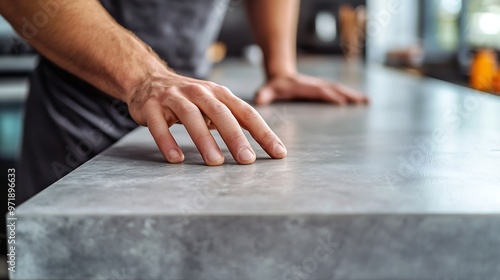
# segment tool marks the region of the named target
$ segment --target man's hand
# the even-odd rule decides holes
[[[170,133],[169,127],[178,121],[183,123],[207,165],[221,165],[224,161],[224,157],[208,129],[205,119],[206,117],[218,130],[236,161],[241,164],[249,164],[254,162],[256,157],[241,127],[246,128],[268,154],[274,158],[284,158],[287,152],[280,140],[252,107],[232,94],[228,89],[213,83],[192,79],[178,75],[171,71],[145,43],[115,22],[98,1],[78,0],[1,0],[0,5],[0,12],[25,39],[43,55],[59,66],[93,85],[104,92],[127,103],[132,117],[139,124],[148,127],[160,150],[168,161],[174,163],[183,162],[184,155]],[[54,13],[44,26],[39,27],[37,33],[30,36],[22,32],[25,18],[31,19],[42,9],[41,5],[53,7]]]
[[[355,90],[341,84],[332,82],[309,76],[297,74],[275,77],[271,79],[257,91],[254,102],[258,105],[266,105],[275,101],[298,100],[306,100],[323,101],[339,105],[354,104],[366,104],[368,101],[367,97]]]
[[[296,34],[299,11],[299,0],[248,0],[247,4],[251,25],[257,42],[263,51],[267,82],[257,93],[255,100],[256,104],[263,105],[279,100],[314,100],[330,102],[341,105],[349,103],[362,104],[367,103],[367,98],[358,92],[343,85],[308,76],[297,74],[296,59]]]
[[[282,158],[286,156],[286,149],[281,141],[268,126],[255,109],[245,102],[232,94],[227,88],[211,82],[202,81],[181,76],[171,72],[161,76],[153,77],[142,85],[126,99],[132,118],[139,124],[148,127],[160,150],[169,163],[178,163],[184,161],[184,155],[169,131],[169,127],[179,121],[183,123],[207,165],[221,165],[224,161],[224,157],[211,134],[207,125],[208,119],[219,132],[235,160],[241,164],[252,164],[256,158],[255,154],[242,130],[242,127],[249,131],[254,138],[272,158]]]

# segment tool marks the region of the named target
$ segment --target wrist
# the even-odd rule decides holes
[[[124,88],[122,99],[125,103],[129,104],[139,95],[144,96],[153,93],[152,89],[155,87],[155,81],[175,76],[177,74],[167,66],[165,62],[158,57],[147,45],[147,52],[140,55],[134,55],[137,59],[137,61],[131,65],[129,75],[123,76],[122,81]]]
[[[297,70],[296,64],[294,59],[290,59],[286,61],[273,61],[266,63],[266,77],[268,81],[278,78],[285,77],[295,76],[298,73]]]
[[[297,72],[296,68],[288,68],[286,69],[279,69],[279,71],[269,71],[266,73],[266,77],[267,81],[270,81],[279,78],[284,78],[291,77],[297,75],[298,72]]]
[[[132,81],[128,83],[128,88],[125,92],[123,100],[126,103],[130,105],[134,103],[141,102],[143,98],[148,98],[155,95],[158,91],[158,89],[164,86],[165,81],[174,79],[178,75],[168,68],[163,62],[154,60],[141,67],[140,74],[135,77]]]

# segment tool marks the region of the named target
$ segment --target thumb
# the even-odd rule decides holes
[[[255,103],[258,105],[267,105],[274,101],[276,94],[275,90],[270,86],[264,86],[260,89],[259,89],[257,93],[256,92]]]

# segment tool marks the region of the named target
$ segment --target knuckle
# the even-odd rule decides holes
[[[190,94],[191,95],[197,95],[195,96],[204,95],[206,92],[206,88],[200,84],[192,83],[184,86],[183,86],[182,90],[186,93]]]
[[[226,136],[226,140],[231,143],[236,142],[246,141],[247,140],[245,136],[242,131],[237,130],[232,132],[231,132]]]
[[[227,93],[231,93],[231,90],[227,87],[223,85],[218,84],[214,82],[208,81],[207,83],[206,81],[206,86],[209,88],[214,90],[215,91]]]
[[[165,89],[157,96],[158,100],[159,103],[163,105],[171,103],[172,100],[178,97],[178,88],[176,87],[170,87],[172,88]]]
[[[266,146],[272,145],[275,142],[276,138],[275,134],[270,130],[265,129],[261,134],[259,138],[260,138],[261,142],[262,143]]]
[[[151,128],[157,127],[161,125],[161,123],[160,118],[154,117],[149,117],[147,120],[147,126]]]
[[[224,86],[219,86],[219,89],[222,93],[227,94],[232,96],[234,95],[230,89],[228,87]]]
[[[146,100],[143,105],[142,108],[148,109],[146,108],[153,108],[157,106],[157,104],[159,104],[158,100],[154,99],[155,98],[151,98],[147,100]]]
[[[230,111],[227,106],[220,102],[212,102],[208,107],[208,115],[218,116],[219,115],[226,115],[230,114]]]
[[[178,113],[182,115],[186,115],[195,113],[199,112],[199,109],[193,104],[189,102],[184,102],[180,104],[177,109]]]
[[[236,97],[232,92],[230,89],[225,86],[219,85],[217,84],[212,88],[214,93],[221,99],[233,101],[231,98],[235,98]]]
[[[247,105],[242,108],[242,115],[244,119],[244,120],[253,121],[257,120],[261,118],[260,114],[252,107],[249,105]]]
[[[215,89],[219,87],[220,87],[220,85],[214,82],[210,81],[206,81],[206,83],[205,83],[207,87]]]
[[[192,139],[195,143],[211,142],[213,138],[211,134],[209,132],[207,133],[200,133],[193,136]]]

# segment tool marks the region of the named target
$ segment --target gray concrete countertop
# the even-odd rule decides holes
[[[206,167],[183,127],[174,125],[172,131],[186,155],[186,162],[177,166],[165,163],[147,130],[139,128],[105,151],[18,208],[17,248],[18,272],[10,275],[15,279],[500,279],[500,121],[500,98],[432,79],[420,78],[378,66],[364,66],[335,59],[310,57],[299,60],[303,72],[343,82],[365,91],[372,99],[368,107],[338,107],[315,103],[285,103],[259,108],[260,112],[287,146],[290,155],[282,160],[272,160],[253,142],[258,158],[255,164],[247,166],[236,165],[216,133],[226,155],[226,165],[218,167]],[[244,99],[249,99],[262,80],[259,69],[238,61],[227,61],[214,69],[212,80],[226,85]]]

